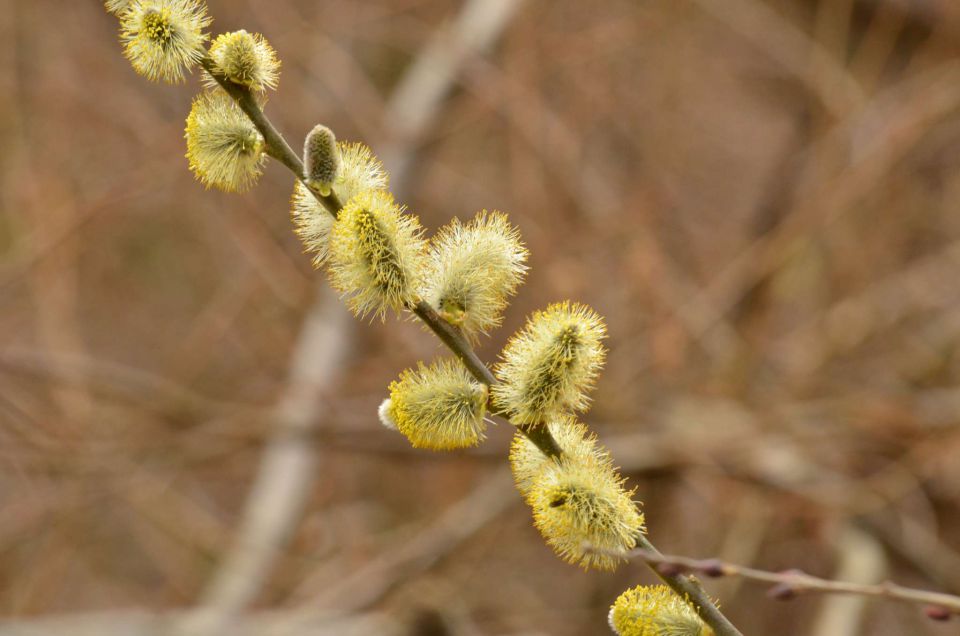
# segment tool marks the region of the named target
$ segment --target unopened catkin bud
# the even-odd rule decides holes
[[[493,387],[493,394],[498,406],[510,414],[512,421],[517,424],[536,424],[550,421],[563,414],[585,410],[589,403],[588,393],[600,371],[606,353],[600,343],[607,333],[602,320],[592,309],[580,304],[565,302],[555,304],[533,314],[523,329],[512,337],[501,354],[502,362],[494,369],[501,382]]]
[[[328,127],[317,124],[305,138],[303,159],[305,168],[305,176],[309,185],[316,188],[322,195],[329,196],[340,169],[340,154],[334,134]]]
[[[692,607],[666,585],[638,586],[622,593],[611,607],[608,618],[611,629],[620,636],[714,636],[713,630],[701,620]]]

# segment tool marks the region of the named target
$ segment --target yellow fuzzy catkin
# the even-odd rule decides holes
[[[585,410],[590,402],[587,393],[592,386],[603,364],[605,352],[600,343],[606,334],[605,325],[597,314],[586,306],[574,303],[564,302],[551,305],[546,310],[535,312],[528,321],[524,329],[513,336],[501,354],[502,361],[494,370],[501,382],[493,387],[493,394],[498,406],[510,414],[511,420],[518,424],[533,424],[550,421],[565,413]]]
[[[425,298],[445,320],[460,327],[468,338],[475,339],[477,335],[499,325],[509,296],[513,295],[525,276],[528,253],[521,242],[518,230],[510,224],[506,215],[499,212],[481,211],[466,226],[455,219],[439,231],[431,242],[431,254]]]
[[[636,539],[644,530],[644,518],[631,498],[632,493],[623,489],[623,481],[610,466],[599,463],[583,463],[561,459],[549,462],[541,471],[532,486],[528,498],[534,514],[534,523],[548,543],[561,558],[571,563],[578,563],[585,568],[614,569],[621,558],[616,556],[635,547]]]
[[[691,606],[665,585],[637,586],[622,593],[611,607],[608,618],[611,629],[619,636],[714,636],[713,630],[701,620]]]
[[[120,10],[120,38],[124,46],[124,53],[136,71],[151,80],[163,80],[172,84],[183,81],[185,73],[201,60],[204,54],[203,46],[208,36],[201,31],[213,21],[206,14],[206,4],[198,0],[135,0]],[[119,4],[107,5],[108,9]]]
[[[563,416],[547,424],[548,429],[562,451],[565,461],[583,464],[594,463],[608,470],[612,465],[612,459],[608,451],[598,444],[596,437],[585,425],[568,416]],[[518,431],[514,436],[510,449],[509,458],[514,480],[520,493],[528,500],[534,483],[544,468],[556,461],[546,455],[525,435]]]
[[[484,418],[487,395],[486,386],[476,381],[457,359],[444,359],[427,366],[420,363],[416,371],[408,369],[402,373],[399,379],[390,384],[390,397],[382,415],[384,420],[393,423],[400,432],[405,435],[414,447],[436,450],[446,450],[476,446],[484,437],[485,425]]]
[[[187,156],[191,170],[202,183],[230,192],[241,192],[250,188],[262,174],[261,167],[265,158],[263,138],[245,114],[225,92],[219,89],[202,93],[194,99],[191,110],[186,122],[185,136],[187,143]]]
[[[385,190],[388,186],[388,176],[380,162],[365,145],[357,143],[338,142],[339,166],[332,188],[340,200],[345,203],[359,193]],[[329,250],[330,233],[334,222],[333,216],[301,182],[296,181],[291,206],[291,214],[296,233],[304,245],[306,251],[313,253],[313,264],[319,268],[326,262]]]
[[[278,83],[280,63],[274,50],[264,37],[260,33],[251,34],[244,29],[219,35],[212,43],[208,52],[216,73],[222,75],[233,83],[244,86],[254,91],[261,92],[276,88]],[[204,80],[208,87],[216,87],[217,81],[206,73]]]
[[[347,304],[358,317],[365,317],[368,313],[383,318],[388,308],[398,312],[418,302],[426,254],[426,242],[421,238],[422,230],[416,217],[406,213],[395,203],[391,194],[385,191],[368,191],[355,195],[342,209],[330,232],[329,259],[328,272],[333,286],[347,297]]]

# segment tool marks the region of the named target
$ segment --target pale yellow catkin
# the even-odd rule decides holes
[[[204,53],[204,44],[208,37],[203,31],[213,20],[207,16],[205,3],[198,0],[136,0],[120,10],[120,39],[124,46],[124,53],[136,71],[151,80],[161,80],[171,83],[182,82],[187,71],[202,60]],[[112,6],[119,7],[119,3],[107,4],[108,11]]]
[[[561,450],[566,461],[584,464],[596,464],[606,470],[612,467],[612,459],[608,451],[599,444],[594,434],[584,425],[571,416],[563,416],[546,424],[549,431]],[[528,500],[533,486],[543,469],[555,460],[547,456],[522,432],[516,431],[510,449],[509,458],[514,480],[519,491]]]
[[[209,55],[213,63],[213,71],[231,82],[261,93],[278,86],[280,62],[273,48],[261,34],[239,30],[218,35],[210,46]],[[204,80],[208,87],[216,87],[217,81],[206,73]]]
[[[499,325],[509,296],[513,295],[525,276],[528,253],[521,241],[518,230],[511,225],[506,215],[499,212],[481,211],[466,225],[455,219],[441,229],[431,241],[430,262],[426,280],[425,298],[445,320],[461,328],[464,334],[471,339]]]
[[[328,272],[333,286],[346,296],[348,306],[359,318],[368,315],[383,318],[387,310],[400,312],[418,303],[426,256],[426,245],[418,219],[405,211],[395,203],[391,194],[385,191],[367,191],[355,195],[341,210],[330,232],[330,240]]]
[[[247,190],[258,180],[262,173],[261,168],[265,158],[263,137],[233,100],[223,90],[216,89],[199,94],[194,100],[186,124],[185,134],[189,164],[198,179],[207,186],[213,186],[225,191],[240,192]]]
[[[381,163],[365,145],[359,143],[337,142],[339,164],[332,188],[340,201],[345,203],[361,192],[385,191],[389,184],[388,176]],[[319,202],[312,192],[299,181],[296,181],[291,204],[291,215],[295,230],[307,252],[312,253],[314,265],[319,268],[326,263],[329,252],[330,234],[334,221],[333,215]]]
[[[714,636],[713,630],[702,621],[690,605],[665,584],[653,586],[639,586],[627,590],[618,597],[609,612],[608,621],[612,630],[619,636]]]
[[[509,414],[515,424],[536,424],[549,421],[568,413],[585,410],[589,404],[588,392],[592,387],[604,361],[605,351],[600,342],[607,335],[604,323],[592,309],[580,304],[565,302],[551,305],[546,310],[535,312],[522,330],[511,338],[501,355],[502,359],[494,371],[501,382],[493,387],[493,394],[498,406]]]
[[[533,510],[535,525],[549,544],[561,558],[571,563],[579,563],[583,568],[613,569],[629,550],[634,548],[639,535],[644,532],[644,517],[631,497],[634,492],[623,489],[623,480],[610,466],[594,463],[583,463],[562,459],[550,462],[542,469],[531,487],[528,500]]]
[[[428,366],[419,363],[418,370],[405,370],[397,381],[391,383],[389,405],[383,415],[409,440],[414,447],[436,450],[447,450],[474,446],[483,440],[486,426],[484,419],[487,397],[487,388],[472,377],[458,359],[442,359]]]

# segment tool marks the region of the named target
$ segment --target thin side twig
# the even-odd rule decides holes
[[[699,573],[709,577],[735,576],[754,582],[772,584],[769,593],[771,597],[785,600],[801,593],[850,594],[885,598],[910,603],[928,605],[928,614],[933,618],[945,618],[952,614],[960,615],[960,597],[948,594],[910,588],[888,581],[877,584],[864,584],[820,578],[798,570],[775,572],[738,565],[714,559],[698,559],[674,555],[666,555],[648,547],[644,546],[628,553],[628,557],[641,559],[660,573],[675,574],[690,572]]]

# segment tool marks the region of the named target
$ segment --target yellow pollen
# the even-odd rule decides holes
[[[170,10],[165,8],[159,11],[151,11],[144,16],[143,30],[149,39],[165,45],[170,41],[173,35],[173,29],[169,20],[170,14]]]

